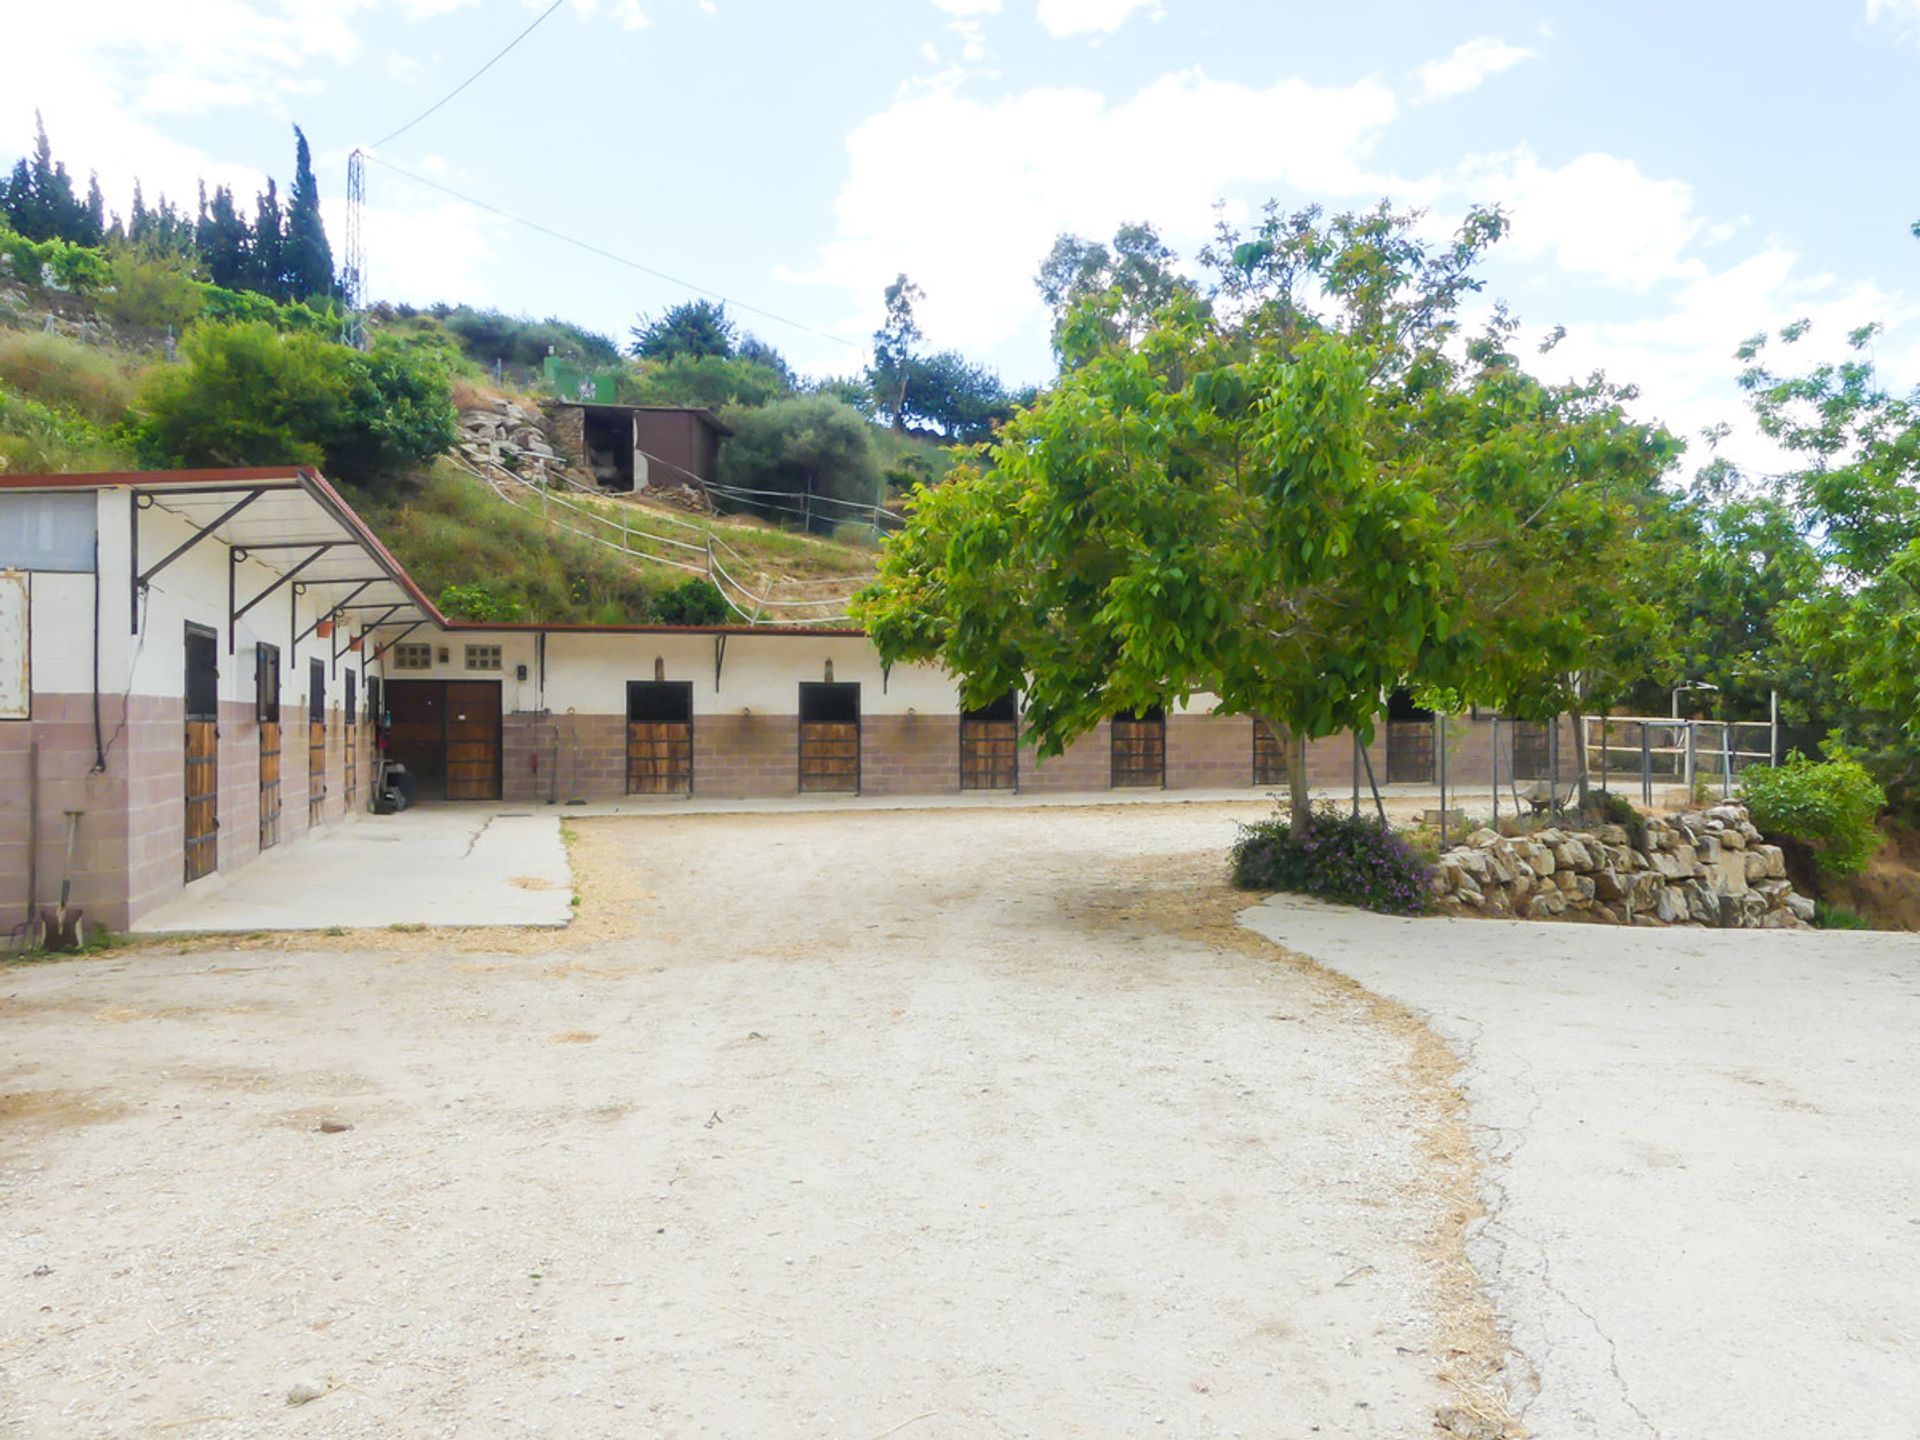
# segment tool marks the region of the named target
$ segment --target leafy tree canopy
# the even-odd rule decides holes
[[[639,359],[665,361],[684,357],[730,359],[735,356],[739,338],[736,325],[726,316],[724,305],[703,298],[671,306],[657,318],[642,315],[638,324],[631,329],[630,354]]]
[[[1435,248],[1415,236],[1412,217],[1382,209],[1359,216],[1268,215],[1251,238],[1224,230],[1202,258],[1217,276],[1211,297],[1178,289],[1132,339],[1127,295],[1113,285],[1085,293],[1059,329],[1065,368],[1057,387],[1007,424],[981,472],[958,468],[940,488],[919,490],[908,528],[890,543],[861,614],[885,659],[941,659],[959,676],[970,704],[1020,688],[1029,736],[1046,756],[1113,714],[1212,693],[1227,711],[1261,715],[1299,741],[1349,728],[1369,735],[1384,692],[1402,680],[1527,715],[1555,713],[1597,647],[1617,657],[1658,646],[1658,616],[1633,596],[1638,510],[1676,448],[1664,433],[1630,424],[1605,382],[1549,388],[1525,374],[1504,347],[1513,327],[1503,317],[1457,355],[1455,311],[1479,255],[1504,229],[1497,212],[1472,212],[1451,244]],[[1296,819],[1306,818],[1304,750],[1295,743],[1291,778]]]

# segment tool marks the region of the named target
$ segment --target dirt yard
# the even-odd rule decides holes
[[[582,919],[566,935],[369,933],[208,949],[172,946],[0,970],[0,1433],[12,1437],[786,1436],[1431,1436],[1437,1406],[1499,1407],[1475,1392],[1495,1358],[1491,1322],[1461,1257],[1473,1178],[1446,1054],[1402,1012],[1242,931],[1217,877],[1233,819],[1259,807],[1148,807],[614,819],[574,827]]]

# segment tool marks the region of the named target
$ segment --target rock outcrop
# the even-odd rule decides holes
[[[1553,827],[1510,837],[1483,828],[1440,856],[1430,879],[1440,907],[1448,912],[1631,925],[1688,925],[1724,928],[1797,928],[1812,921],[1813,901],[1793,891],[1780,848],[1764,843],[1743,806],[1728,804],[1676,816],[1649,818],[1637,843],[1624,825],[1608,824],[1586,832]]]

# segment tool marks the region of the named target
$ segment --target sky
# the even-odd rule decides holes
[[[635,316],[707,292],[809,374],[850,373],[863,366],[886,284],[903,271],[921,285],[927,342],[993,366],[1012,384],[1049,378],[1048,319],[1031,279],[1058,233],[1107,238],[1119,224],[1146,220],[1189,256],[1221,218],[1246,221],[1265,204],[1421,208],[1438,235],[1476,202],[1507,210],[1512,232],[1491,257],[1477,311],[1504,300],[1534,339],[1564,325],[1566,340],[1530,363],[1548,380],[1604,370],[1641,390],[1637,411],[1686,435],[1729,421],[1734,455],[1763,469],[1773,458],[1743,422],[1732,350],[1746,336],[1809,316],[1815,327],[1791,359],[1828,358],[1857,324],[1883,322],[1873,355],[1891,384],[1920,381],[1920,0],[1686,0],[1683,4],[1373,3],[1335,7],[1284,0],[569,0],[441,110],[387,142],[546,10],[549,0],[91,0],[86,6],[35,6],[7,21],[8,48],[35,59],[0,91],[0,164],[28,148],[37,108],[69,169],[98,172],[112,208],[126,208],[134,180],[190,203],[199,176],[251,197],[268,173],[290,181],[294,123],[309,135],[335,250],[342,244],[347,154],[371,145],[366,228],[371,296],[423,304],[443,300],[566,318],[623,339]],[[401,170],[634,263],[567,245],[397,171]]]

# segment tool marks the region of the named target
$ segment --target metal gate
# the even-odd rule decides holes
[[[798,789],[802,793],[857,793],[860,787],[859,683],[803,682],[799,687]]]
[[[1161,707],[1156,706],[1138,714],[1114,716],[1111,722],[1111,784],[1114,788],[1133,787],[1165,787],[1165,716]]]
[[[280,658],[278,647],[262,644],[256,648],[256,717],[259,751],[258,780],[258,825],[260,850],[270,848],[279,842],[282,805],[281,781]]]
[[[692,793],[693,767],[692,683],[657,681],[628,683],[627,792],[631,794],[684,795]]]
[[[960,723],[960,789],[965,790],[1016,790],[1018,786],[1018,717],[1016,696],[1010,692],[989,705],[963,711]]]
[[[218,855],[218,728],[217,642],[214,630],[190,624],[186,627],[185,662],[184,787],[185,798],[184,879],[188,883],[215,872]]]
[[[1285,748],[1269,724],[1263,719],[1256,717],[1253,722],[1253,784],[1257,786],[1277,786],[1287,783],[1287,769]]]
[[[1410,783],[1431,784],[1434,779],[1435,749],[1433,723],[1426,720],[1390,721],[1387,725],[1387,782],[1392,783]]]

